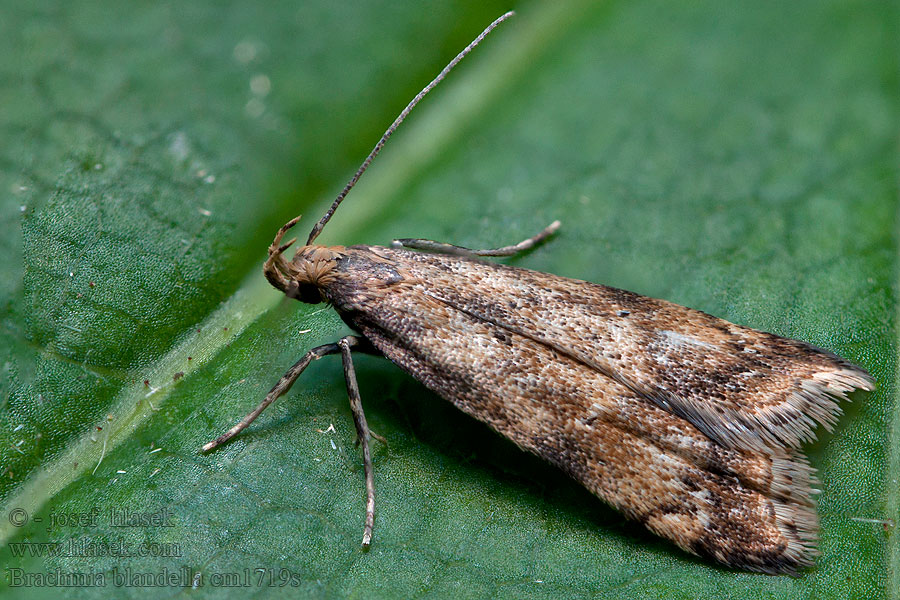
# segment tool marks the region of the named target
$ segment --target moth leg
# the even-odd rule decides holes
[[[367,354],[384,358],[384,355],[376,348],[364,337],[356,336],[345,336],[354,352]],[[386,446],[389,445],[386,438],[369,429],[368,432],[370,436]],[[360,443],[360,438],[358,435],[355,444],[358,447]]]
[[[205,453],[223,444],[239,433],[253,422],[258,417],[260,413],[279,397],[288,391],[299,376],[311,362],[324,356],[341,352],[340,342],[324,345],[313,348],[288,370],[272,388],[262,402],[233,427],[224,434],[203,446],[200,451]]]
[[[393,240],[392,247],[397,248],[403,247],[440,253],[481,256],[511,256],[529,249],[540,243],[557,231],[561,224],[557,219],[539,233],[516,244],[499,248],[475,250],[446,243],[425,239],[412,239],[408,238]]]
[[[369,432],[370,436],[386,446],[389,445],[386,438],[377,433],[370,429]],[[358,437],[354,445],[359,446],[360,441]]]
[[[368,426],[362,405],[350,348],[360,340],[354,336],[347,336],[339,341],[347,389],[351,407],[357,432],[357,439],[362,448],[367,498],[365,523],[362,544],[363,549],[369,549],[374,525],[375,497],[373,468],[369,443],[372,433]]]

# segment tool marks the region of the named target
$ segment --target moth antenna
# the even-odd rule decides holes
[[[310,233],[307,243],[308,246],[316,239],[337,208],[357,182],[383,147],[388,139],[423,97],[441,82],[454,67],[494,29],[501,23],[514,15],[514,11],[509,11],[498,18],[494,21],[453,59],[444,68],[438,75],[415,96],[397,117],[385,132],[369,154],[323,216],[316,224]]]

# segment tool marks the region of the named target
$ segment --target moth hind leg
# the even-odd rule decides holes
[[[361,447],[363,455],[366,490],[367,497],[365,523],[361,547],[366,550],[370,547],[374,526],[375,495],[374,484],[374,474],[369,441],[372,436],[386,444],[384,438],[373,433],[369,428],[363,409],[350,348],[361,340],[354,336],[347,336],[338,342],[342,358],[347,390],[351,408],[357,432],[357,442]]]
[[[558,220],[550,224],[539,233],[516,244],[497,248],[475,250],[451,244],[438,242],[432,240],[407,238],[393,240],[392,247],[397,248],[402,247],[439,253],[450,254],[503,257],[518,254],[532,248],[554,234],[559,228],[561,224]]]

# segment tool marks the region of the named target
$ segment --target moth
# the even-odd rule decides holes
[[[270,284],[301,303],[329,303],[357,334],[311,350],[284,374],[259,406],[226,433],[203,447],[204,453],[234,437],[289,388],[312,361],[331,354],[341,354],[350,403],[363,456],[367,496],[363,548],[372,542],[375,495],[369,429],[361,403],[351,353],[368,352],[388,359],[442,397],[521,447],[553,463],[615,508],[686,551],[737,568],[767,573],[794,573],[813,562],[818,526],[813,499],[815,475],[799,446],[814,439],[817,425],[830,430],[840,412],[838,402],[855,389],[872,390],[875,384],[867,372],[834,354],[806,343],[734,324],[683,306],[610,287],[485,261],[482,257],[515,255],[546,239],[558,229],[559,221],[517,245],[479,251],[422,239],[395,240],[392,246],[321,246],[313,242],[393,132],[414,107],[467,54],[512,12],[499,17],[461,52],[404,108],[290,260],[283,254],[296,240],[281,242],[300,217],[279,228],[262,269]]]

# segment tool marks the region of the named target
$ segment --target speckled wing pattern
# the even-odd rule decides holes
[[[873,389],[869,374],[835,355],[805,343],[736,325],[679,305],[596,284],[457,256],[369,246],[335,247],[327,255],[336,259],[321,290],[345,320],[389,359],[449,401],[522,447],[557,465],[611,505],[687,551],[739,568],[771,573],[792,573],[813,561],[818,524],[812,498],[813,472],[797,446],[813,438],[816,425],[830,426],[839,412],[837,401],[856,388]]]

